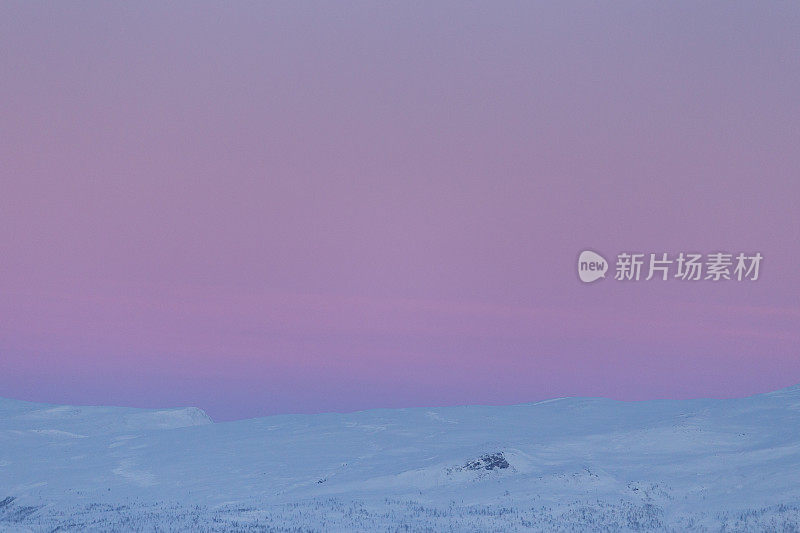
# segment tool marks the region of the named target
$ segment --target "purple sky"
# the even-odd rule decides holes
[[[800,5],[793,3],[432,3],[428,2],[169,4],[3,2],[0,16],[0,396],[51,402],[151,406],[198,405],[220,420],[268,414],[429,405],[524,402],[565,395],[598,395],[626,399],[745,395],[800,383],[800,32]],[[765,257],[758,282],[578,282],[574,260],[585,247],[602,252],[760,251]]]

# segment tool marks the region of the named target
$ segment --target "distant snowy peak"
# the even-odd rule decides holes
[[[172,429],[185,427],[205,425],[213,423],[212,419],[201,409],[194,407],[189,407],[185,408],[151,411],[146,411],[129,414],[124,417],[124,422],[127,427],[131,429]]]
[[[775,396],[780,397],[787,396],[796,397],[800,398],[800,384],[796,384],[776,391],[770,392],[763,394],[765,396]]]
[[[52,433],[86,435],[112,434],[121,432],[174,429],[212,424],[212,419],[201,409],[193,407],[166,409],[145,409],[118,407],[72,406],[59,406],[4,399],[0,399],[0,429],[19,431],[48,431]]]

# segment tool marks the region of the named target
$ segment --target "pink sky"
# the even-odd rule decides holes
[[[220,420],[268,414],[429,405],[524,402],[565,395],[595,395],[629,399],[745,395],[800,383],[800,149],[800,6],[795,4],[637,3],[602,4],[438,3],[101,4],[4,2],[0,15],[0,396],[38,401],[147,406],[198,405]],[[760,251],[765,257],[757,283],[601,282],[585,286],[577,280],[574,261],[585,247],[603,252]]]

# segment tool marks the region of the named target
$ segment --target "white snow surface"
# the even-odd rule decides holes
[[[566,398],[522,405],[376,410],[343,414],[285,415],[217,424],[197,408],[150,410],[128,408],[55,406],[0,399],[0,531],[166,531],[800,531],[800,386],[775,392],[741,399],[623,402],[593,398]]]

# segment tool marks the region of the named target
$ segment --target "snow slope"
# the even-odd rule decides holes
[[[800,386],[744,399],[628,402],[589,398],[567,398],[516,406],[381,410],[345,414],[289,415],[215,424],[199,409],[146,410],[122,408],[52,406],[0,399],[0,530],[231,530],[352,530],[557,531],[707,531],[797,531],[800,527]]]

